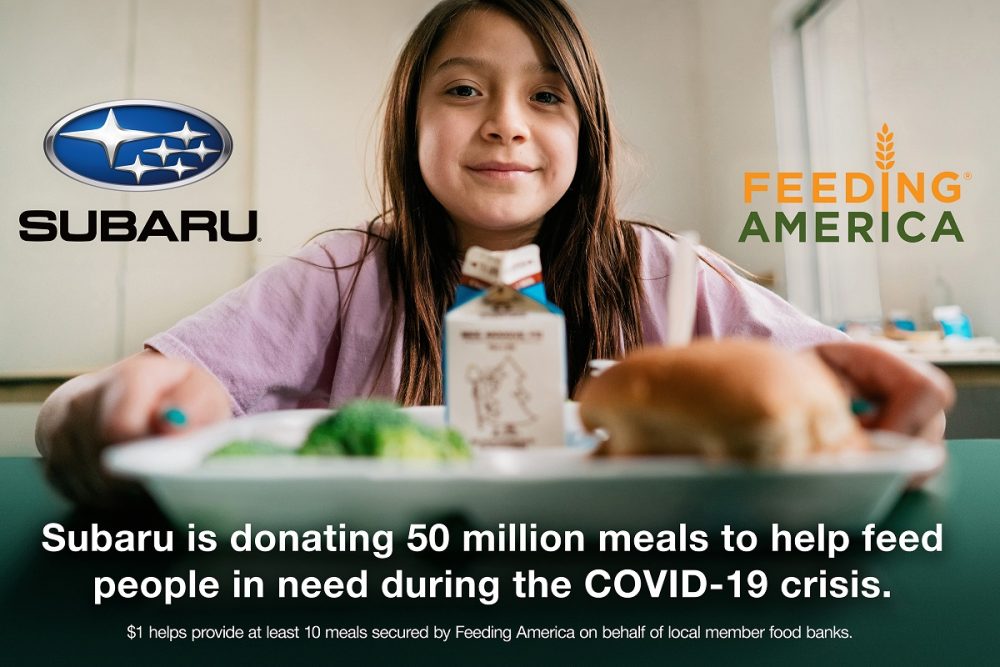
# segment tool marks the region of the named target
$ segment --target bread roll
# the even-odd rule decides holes
[[[767,463],[802,460],[814,453],[866,448],[867,441],[860,426],[850,411],[850,399],[832,372],[813,354],[787,351],[761,341],[731,339],[718,341],[702,340],[685,347],[645,349],[632,354],[597,377],[588,379],[580,394],[580,418],[587,430],[604,429],[610,436],[596,454],[616,456],[667,454],[697,455],[719,460]]]

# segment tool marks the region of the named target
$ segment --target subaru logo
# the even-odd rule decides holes
[[[176,103],[148,100],[121,100],[93,105],[70,113],[52,126],[45,137],[45,153],[50,162],[63,173],[79,181],[102,188],[126,191],[151,191],[175,188],[204,179],[222,167],[232,153],[232,138],[227,129],[215,118],[196,109]]]

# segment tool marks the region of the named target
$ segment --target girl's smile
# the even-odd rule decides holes
[[[576,169],[580,122],[573,96],[542,45],[516,20],[500,12],[480,10],[467,13],[455,23],[429,58],[421,84],[417,115],[418,156],[421,174],[432,195],[445,208],[455,226],[460,248],[475,244],[492,249],[512,248],[532,240],[545,215],[570,188]]]
[[[514,181],[519,178],[528,176],[538,171],[538,170],[522,163],[494,161],[476,163],[466,167],[475,174],[491,181],[500,182],[509,182]]]

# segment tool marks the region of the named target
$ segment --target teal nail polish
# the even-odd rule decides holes
[[[182,426],[187,423],[187,418],[184,412],[178,408],[170,408],[163,412],[162,417],[163,420],[175,426]]]
[[[863,415],[876,411],[876,406],[871,402],[861,398],[852,398],[851,403],[851,410],[854,415]]]

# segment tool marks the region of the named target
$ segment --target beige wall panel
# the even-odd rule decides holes
[[[698,159],[702,177],[698,207],[705,219],[705,243],[757,274],[775,271],[779,286],[783,284],[783,249],[779,243],[738,242],[749,209],[743,202],[743,175],[745,171],[777,171],[778,166],[770,56],[771,14],[778,0],[702,0],[697,3],[700,24],[697,46],[700,130]],[[774,219],[774,207],[765,201],[756,208],[765,221]]]
[[[103,365],[114,359],[118,313],[116,282],[123,249],[117,245],[93,243],[28,243],[18,236],[19,213],[27,209],[69,210],[74,231],[83,231],[88,209],[121,208],[124,200],[122,193],[90,187],[64,176],[48,163],[42,147],[46,132],[55,121],[74,110],[101,101],[123,97],[127,89],[129,3],[122,0],[81,2],[23,0],[0,3],[0,84],[4,102],[0,109],[0,124],[4,129],[4,146],[0,154],[0,220],[5,233],[0,234],[0,374],[13,374],[35,370],[66,370]]]
[[[179,233],[181,210],[229,210],[232,229],[245,231],[251,202],[250,181],[254,151],[252,135],[254,56],[254,3],[236,0],[154,2],[143,0],[137,4],[134,96],[167,100],[192,106],[218,118],[233,134],[234,154],[222,169],[206,179],[185,187],[160,192],[128,193],[128,208],[135,211],[138,219],[145,220],[153,209],[163,210]],[[139,350],[144,339],[188,315],[247,278],[256,243],[209,242],[204,232],[197,232],[189,243],[171,243],[161,238],[127,245],[123,354]]]
[[[1000,283],[1000,215],[996,203],[996,184],[1000,175],[1000,87],[1000,44],[995,37],[1000,21],[1000,4],[989,0],[959,0],[945,4],[926,0],[862,0],[871,120],[875,123],[887,122],[896,134],[896,170],[936,172],[946,170],[971,173],[971,180],[962,180],[962,200],[948,205],[932,201],[913,207],[892,206],[893,211],[916,209],[927,215],[926,231],[931,232],[943,210],[952,209],[966,242],[958,244],[949,238],[938,243],[905,243],[898,238],[880,248],[880,279],[885,308],[908,308],[918,317],[926,308],[938,269],[944,275],[956,299],[971,316],[976,334],[1000,337],[1000,311],[996,307],[996,285]]]
[[[373,216],[377,208],[369,193],[367,173],[374,173],[377,110],[396,55],[409,32],[432,3],[424,0],[407,0],[390,3],[361,3],[350,0],[300,0],[291,2],[264,2],[260,4],[255,188],[262,235],[257,264],[260,268],[298,249],[311,235],[326,228],[357,225]]]

